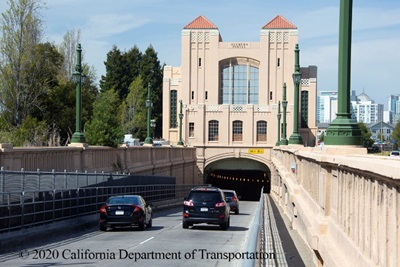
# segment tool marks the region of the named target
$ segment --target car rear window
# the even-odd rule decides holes
[[[232,192],[224,192],[225,196],[228,197],[233,197],[234,195],[234,193]]]
[[[135,197],[113,197],[108,200],[108,204],[132,204],[139,205],[140,203],[140,202],[139,198]]]
[[[192,191],[189,196],[189,199],[195,202],[198,201],[211,202],[215,201],[217,202],[222,200],[221,193],[219,192],[213,192],[207,191],[209,192],[196,191]]]

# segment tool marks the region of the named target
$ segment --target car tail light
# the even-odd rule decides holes
[[[220,219],[224,219],[225,218],[225,214],[220,214],[219,217]]]
[[[183,215],[186,219],[187,217],[188,219],[189,215],[188,213],[184,213]]]
[[[107,205],[103,205],[100,209],[100,213],[107,214],[107,210],[108,206]]]
[[[218,202],[220,203],[216,203],[215,206],[216,207],[222,207],[226,206],[226,203],[224,202]]]
[[[130,205],[134,208],[133,213],[137,212],[140,212],[141,210],[141,208],[135,205]]]
[[[190,206],[193,207],[194,205],[192,201],[184,201],[184,205],[186,206]]]
[[[235,197],[235,196],[230,199],[233,201],[237,201],[238,200],[237,197]]]

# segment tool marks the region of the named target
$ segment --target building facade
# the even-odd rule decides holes
[[[316,114],[317,68],[313,66],[301,69],[302,77],[299,96],[299,111],[293,111],[294,87],[292,77],[294,70],[295,57],[294,50],[298,40],[298,32],[297,27],[279,15],[260,29],[260,42],[224,42],[217,27],[205,17],[200,16],[184,27],[181,37],[181,67],[165,66],[163,84],[163,138],[169,140],[172,145],[177,144],[181,135],[184,145],[197,147],[198,158],[221,158],[222,154],[234,156],[250,155],[253,148],[260,148],[263,152],[261,157],[269,158],[270,150],[278,140],[278,108],[283,99],[283,88],[286,83],[287,104],[287,140],[293,131],[293,112],[299,112],[299,131],[306,146],[314,146],[316,133]],[[180,133],[180,113],[182,118],[182,128]]]
[[[400,95],[390,95],[388,98],[388,111],[389,115],[388,122],[392,124],[396,125],[399,120],[400,122]]]
[[[382,121],[383,121],[383,111],[384,107],[383,104],[378,104],[373,100],[367,95],[367,94],[363,93],[359,95],[358,95],[356,101],[351,101],[352,106],[357,122],[362,122],[366,124],[375,123]]]
[[[317,123],[329,123],[336,118],[337,108],[338,107],[337,98],[338,96],[337,91],[320,91],[318,92],[317,101]]]

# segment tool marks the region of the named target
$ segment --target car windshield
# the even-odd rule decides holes
[[[192,191],[189,197],[189,199],[195,202],[199,201],[210,202],[218,202],[222,200],[221,197],[221,193],[219,192],[206,192],[196,191]]]
[[[400,154],[400,152],[396,151],[397,152],[391,152],[391,155],[399,156]]]
[[[140,201],[138,197],[128,196],[126,197],[112,197],[106,202],[109,204],[129,204],[140,205]]]

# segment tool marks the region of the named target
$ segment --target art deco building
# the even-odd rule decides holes
[[[316,133],[316,112],[317,68],[313,66],[301,69],[302,77],[299,96],[299,110],[294,111],[294,88],[292,76],[295,62],[295,47],[298,42],[298,28],[282,16],[277,16],[264,26],[260,25],[260,42],[239,41],[235,42],[224,42],[217,26],[202,15],[183,27],[181,38],[181,67],[164,66],[163,95],[163,137],[175,145],[179,140],[179,125],[180,101],[182,101],[182,140],[185,145],[197,147],[199,161],[205,158],[210,162],[229,157],[238,158],[243,157],[247,158],[264,157],[267,163],[271,151],[278,139],[278,101],[282,112],[283,88],[285,82],[287,87],[287,140],[293,132],[293,112],[299,112],[299,130],[305,146],[314,146]],[[206,168],[207,162],[198,163]],[[279,123],[283,124],[283,114]],[[240,31],[236,34],[240,38]]]

